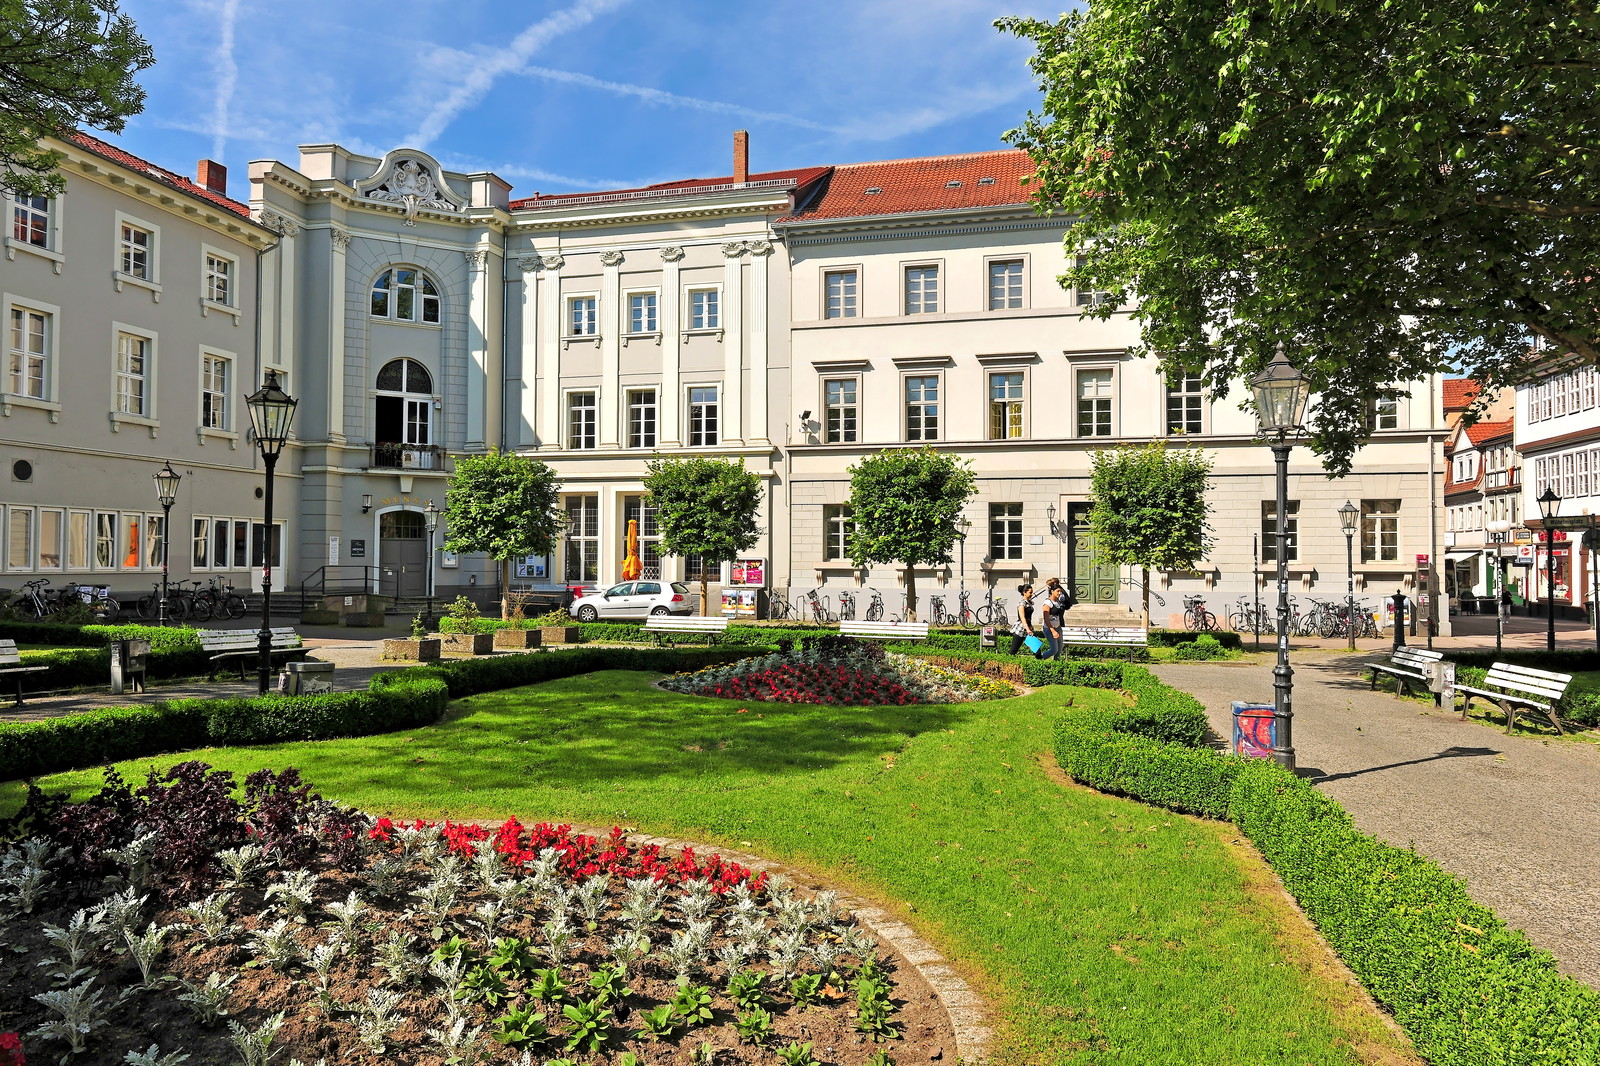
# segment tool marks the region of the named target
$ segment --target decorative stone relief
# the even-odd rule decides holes
[[[684,249],[679,246],[665,246],[659,250],[660,257],[665,262],[674,262],[680,260],[684,257]]]
[[[600,253],[600,260],[603,266],[608,267],[615,267],[621,265],[625,257],[622,252],[613,250]]]
[[[259,217],[259,223],[283,237],[295,237],[301,228],[295,221],[275,211],[264,209]]]
[[[766,240],[753,240],[744,242],[747,250],[754,256],[765,256],[771,254],[773,250],[773,246],[771,242]]]
[[[532,273],[542,268],[542,262],[541,257],[530,255],[528,256],[521,256],[516,259],[517,268],[524,273]]]
[[[540,256],[540,261],[544,269],[551,270],[560,270],[564,265],[564,257],[558,254]]]
[[[331,228],[329,232],[333,247],[335,251],[342,254],[346,252],[353,236],[348,232],[337,228]]]
[[[479,249],[470,249],[463,251],[469,270],[474,273],[483,271],[487,263],[488,251]]]
[[[747,250],[745,242],[741,241],[731,241],[723,243],[722,248],[724,256],[730,258],[737,258],[744,254]]]
[[[402,205],[405,213],[405,225],[414,227],[417,211],[424,209],[455,213],[461,211],[466,203],[465,199],[451,190],[441,177],[439,164],[425,153],[408,149],[394,151],[388,154],[379,170],[369,179],[356,183],[357,192],[369,199]]]

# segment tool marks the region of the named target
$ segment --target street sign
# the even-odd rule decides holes
[[[1518,544],[1528,544],[1533,542],[1534,538],[1533,531],[1525,527],[1517,527],[1512,530],[1513,540]]]
[[[1416,564],[1418,569],[1427,569],[1430,565],[1430,556],[1427,554],[1418,554],[1416,557]]]
[[[1518,565],[1532,566],[1534,561],[1534,547],[1530,544],[1519,544],[1516,548],[1516,561]]]

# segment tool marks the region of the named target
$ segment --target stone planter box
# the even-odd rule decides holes
[[[471,655],[488,654],[492,652],[494,647],[494,633],[446,633],[439,636],[444,652],[452,654]]]
[[[552,626],[541,628],[537,631],[543,643],[547,644],[558,643],[578,643],[581,631],[577,626]]]
[[[423,638],[421,639],[384,639],[382,647],[382,660],[435,661],[441,657],[441,641],[436,638]]]
[[[541,647],[541,632],[537,630],[523,629],[501,629],[494,632],[493,637],[493,648],[504,650],[524,650]]]

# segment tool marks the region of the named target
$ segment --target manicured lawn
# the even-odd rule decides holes
[[[1009,701],[948,707],[857,709],[743,704],[661,693],[645,674],[606,672],[460,701],[451,720],[437,727],[355,740],[204,751],[123,765],[125,775],[197,757],[242,775],[255,768],[294,765],[328,797],[390,815],[615,823],[737,846],[810,867],[826,877],[889,903],[955,959],[994,998],[1005,1033],[992,1061],[1001,1066],[1053,1063],[1194,1064],[1413,1062],[1373,1015],[1349,1008],[1349,995],[1284,929],[1259,873],[1238,861],[1232,827],[1201,823],[1052,781],[1040,761],[1063,700],[1115,700],[1115,694],[1057,687]],[[75,772],[47,780],[46,787],[93,790],[99,775]],[[0,785],[0,812],[14,810],[22,788]]]

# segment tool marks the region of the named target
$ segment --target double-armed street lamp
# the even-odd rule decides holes
[[[1287,553],[1287,484],[1289,456],[1295,441],[1303,432],[1303,418],[1310,392],[1310,380],[1291,364],[1280,340],[1273,358],[1266,368],[1250,380],[1261,435],[1268,441],[1274,455],[1276,468],[1276,559],[1278,592],[1277,663],[1274,669],[1274,761],[1292,773],[1295,769],[1295,751],[1292,738],[1292,673],[1288,654],[1289,616]]]
[[[158,625],[166,627],[169,598],[169,570],[170,514],[175,503],[181,475],[172,469],[168,460],[161,470],[152,475],[159,501],[163,509],[162,541],[161,546],[162,583],[158,612]]]
[[[1543,531],[1546,544],[1547,598],[1547,651],[1556,651],[1555,618],[1555,596],[1556,576],[1555,553],[1555,520],[1558,516],[1562,498],[1557,494],[1552,486],[1548,486],[1543,494],[1538,497],[1537,501],[1543,521]]]
[[[1353,591],[1353,538],[1358,526],[1359,509],[1348,499],[1345,504],[1337,511],[1347,544],[1347,621],[1349,628],[1349,650],[1356,651],[1356,612]]]
[[[273,494],[275,466],[288,437],[297,402],[279,386],[276,371],[269,369],[262,387],[246,398],[256,442],[265,466],[264,519],[262,550],[263,603],[261,628],[258,635],[259,667],[259,693],[265,695],[269,689],[271,661],[271,611],[273,540]]]

